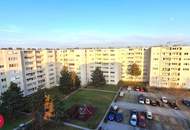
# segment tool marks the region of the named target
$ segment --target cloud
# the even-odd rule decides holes
[[[21,31],[22,30],[18,27],[14,25],[6,25],[4,26],[0,26],[0,32],[11,33],[20,33]]]

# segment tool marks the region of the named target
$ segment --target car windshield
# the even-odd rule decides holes
[[[137,120],[133,118],[132,121],[137,121]]]

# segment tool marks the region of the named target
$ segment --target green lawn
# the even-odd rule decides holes
[[[49,89],[47,89],[47,92],[50,96],[54,97],[55,95],[59,97],[61,99],[62,99],[67,95],[65,94],[58,89],[58,87],[53,87]]]
[[[1,129],[4,130],[13,130],[13,128],[15,128],[19,126],[19,124],[24,123],[30,120],[31,118],[32,117],[20,116],[18,117],[13,121],[7,120],[5,120],[5,124],[3,128]]]
[[[115,91],[116,92],[119,88],[115,85],[105,85],[103,86],[97,86],[99,87],[91,86],[86,87],[92,89],[106,90],[111,91]]]
[[[100,122],[104,115],[112,100],[115,94],[114,93],[102,92],[98,91],[88,90],[82,89],[84,90],[80,90],[63,102],[64,105],[66,109],[70,108],[72,105],[77,104],[89,104],[95,107],[96,109],[95,115],[92,116],[89,120],[84,122],[82,121],[76,120],[72,120],[71,122],[78,125],[94,129],[95,128],[96,128],[99,122]]]
[[[44,130],[80,130],[76,128],[63,125],[56,125],[53,123],[48,123],[44,125]]]

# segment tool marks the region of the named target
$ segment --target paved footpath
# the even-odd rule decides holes
[[[122,108],[130,110],[133,110],[134,109],[138,111],[151,111],[152,113],[166,116],[171,116],[176,118],[185,119],[190,119],[190,113],[185,111],[170,109],[158,107],[156,107],[145,105],[138,104],[121,101],[117,101],[119,102],[113,103],[113,105],[115,104]]]
[[[79,89],[84,90],[95,91],[104,92],[113,93],[117,93],[117,91],[104,90],[98,89],[85,88],[81,88]]]
[[[92,130],[88,128],[87,128],[77,125],[70,123],[64,122],[64,125],[72,127],[83,130]]]

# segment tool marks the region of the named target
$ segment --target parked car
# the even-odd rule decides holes
[[[119,109],[120,108],[116,105],[115,105],[111,107],[110,112],[117,113]]]
[[[138,126],[144,128],[146,127],[146,121],[145,116],[143,112],[139,112],[138,115]]]
[[[145,91],[144,88],[141,87],[139,90],[140,92],[144,92]]]
[[[131,114],[129,122],[132,126],[137,126],[137,112],[136,111],[132,111]]]
[[[168,103],[168,101],[166,97],[161,97],[162,102],[164,103]]]
[[[140,88],[139,87],[135,87],[135,91],[140,91]]]
[[[161,106],[161,101],[160,100],[156,100],[156,102],[157,106]]]
[[[150,99],[149,98],[145,98],[145,104],[150,104]]]
[[[153,106],[157,106],[156,100],[155,99],[151,99],[151,105]]]
[[[138,101],[140,104],[144,104],[145,103],[144,100],[145,102],[145,97],[143,95],[139,95]]]
[[[114,105],[113,108],[114,111],[118,111],[119,107],[116,105]]]
[[[182,102],[183,104],[189,107],[190,107],[190,99],[183,99]]]
[[[124,92],[122,90],[119,94],[120,97],[123,97],[124,96]]]
[[[152,113],[153,112],[147,111],[146,114],[146,118],[151,120],[153,118]]]
[[[129,91],[133,90],[132,89],[130,86],[126,89]]]
[[[115,116],[115,121],[118,122],[122,122],[123,120],[123,114],[121,113],[117,113]]]
[[[115,117],[115,113],[111,112],[110,111],[107,117],[108,120],[110,121],[114,121]]]
[[[179,108],[176,103],[176,101],[171,101],[167,103],[169,104],[169,106],[174,109],[177,110],[179,110]]]

